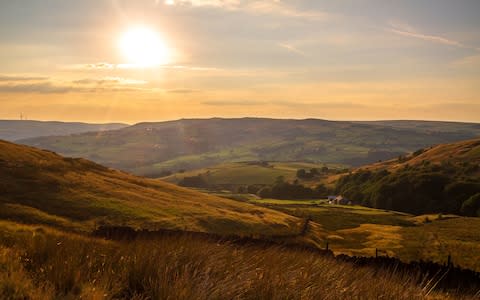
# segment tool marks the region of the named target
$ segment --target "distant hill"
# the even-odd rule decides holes
[[[11,141],[42,136],[65,135],[89,132],[93,132],[119,129],[128,126],[127,124],[116,123],[94,124],[75,122],[38,121],[22,120],[0,120],[0,139]]]
[[[480,124],[433,122],[405,121],[379,122],[342,122],[313,119],[301,120],[288,120],[253,118],[231,119],[212,118],[214,119],[188,119],[175,121],[152,123],[141,123],[118,130],[95,133],[85,133],[76,135],[34,138],[20,141],[26,144],[55,151],[68,156],[84,157],[105,165],[156,178],[166,171],[190,170],[226,162],[249,161],[296,161],[334,163],[356,166],[393,158],[434,144],[445,143],[474,138],[480,136]]]
[[[48,224],[57,227],[81,231],[89,231],[99,224],[130,226],[137,228],[152,229],[162,228],[209,232],[220,234],[241,234],[288,235],[298,233],[302,225],[302,220],[283,213],[249,204],[204,194],[160,181],[138,177],[104,167],[84,159],[65,158],[49,151],[45,151],[0,140],[0,219],[8,219],[29,223]]]
[[[387,161],[361,167],[349,174],[339,178],[336,186],[337,192],[345,195],[351,199],[369,206],[418,214],[429,213],[452,213],[470,216],[480,216],[480,139],[475,139],[448,144],[442,144],[424,149],[420,149],[410,154]]]

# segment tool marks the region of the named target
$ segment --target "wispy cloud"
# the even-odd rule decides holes
[[[317,108],[330,109],[362,109],[370,107],[364,104],[349,102],[306,102],[298,101],[280,100],[272,101],[250,100],[211,100],[202,102],[201,104],[211,106],[269,106],[292,107],[312,108],[319,109]]]
[[[175,94],[189,94],[198,92],[198,90],[190,89],[173,89],[165,91],[168,93]]]
[[[437,35],[421,33],[411,26],[407,24],[403,24],[394,22],[390,22],[389,26],[386,30],[395,34],[416,39],[420,39],[431,42],[461,48],[470,49],[480,51],[480,48],[473,47],[462,43],[456,40]]]
[[[116,77],[94,78],[88,78],[71,81],[45,80],[44,77],[28,77],[30,80],[19,80],[15,77],[17,80],[12,80],[1,82],[0,80],[0,93],[24,93],[28,94],[32,93],[41,94],[61,94],[73,92],[87,93],[108,92],[115,92],[120,91],[124,92],[133,91],[149,91],[149,89],[137,87],[135,86],[145,84],[149,82],[139,80]]]
[[[117,65],[105,62],[101,62],[97,63],[79,64],[68,65],[64,67],[64,69],[71,70],[109,70],[116,69]]]
[[[28,93],[49,94],[61,94],[70,92],[74,89],[72,86],[68,86],[56,85],[52,83],[48,82],[40,82],[36,83],[32,83],[10,84],[0,84],[0,93]]]
[[[241,0],[169,0],[162,3],[169,5],[185,5],[203,7],[207,6],[221,8],[229,10],[233,10],[244,11],[252,14],[263,15],[274,15],[287,17],[300,18],[311,20],[325,20],[331,18],[330,14],[322,11],[314,10],[300,10],[279,0],[265,0],[261,1]]]
[[[118,77],[105,77],[103,78],[87,78],[73,81],[74,84],[87,85],[143,85],[148,83],[147,81],[141,80],[133,79]]]
[[[28,81],[32,81],[47,80],[48,78],[49,77],[31,76],[20,76],[4,75],[0,75],[0,82],[11,82]]]
[[[284,43],[279,43],[278,45],[283,48],[289,51],[290,52],[297,54],[304,57],[307,57],[306,53],[302,51],[290,44]]]
[[[145,69],[145,66],[141,66],[134,64],[125,64],[121,63],[117,64],[105,62],[98,63],[94,63],[78,64],[66,65],[61,68],[69,71],[102,71],[117,70],[140,69]],[[149,69],[175,69],[180,70],[203,71],[215,71],[220,70],[217,68],[207,67],[187,65],[175,65],[171,64],[169,65],[161,65],[149,67]]]

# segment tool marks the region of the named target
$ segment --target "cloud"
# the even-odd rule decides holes
[[[315,10],[307,11],[302,11],[290,6],[287,6],[278,1],[255,1],[250,3],[243,8],[253,14],[269,14],[282,16],[286,17],[299,18],[317,21],[324,21],[331,18],[331,15],[325,12]]]
[[[0,75],[0,82],[4,82],[6,81],[10,82],[27,81],[32,81],[47,80],[48,78],[49,77],[30,76],[18,76],[4,75]]]
[[[204,105],[215,106],[274,106],[291,107],[296,107],[322,109],[359,109],[368,108],[369,106],[363,104],[350,102],[309,102],[293,101],[285,100],[267,101],[245,100],[211,100],[200,103]]]
[[[0,85],[0,93],[31,93],[48,94],[53,93],[57,94],[66,93],[72,91],[72,87],[66,86],[58,86],[53,84],[49,82],[41,82],[37,83],[33,83],[11,84],[4,84]]]
[[[116,64],[104,62],[99,63],[95,63],[79,64],[67,65],[63,66],[63,69],[71,71],[92,71],[99,70],[97,71],[110,70],[114,70],[137,69],[145,69],[145,66],[141,66],[134,64]],[[149,67],[152,69],[175,69],[179,70],[202,71],[214,71],[221,70],[217,68],[197,66],[185,65],[176,65],[170,64],[172,65],[161,65]]]
[[[49,80],[49,81],[44,80],[35,82],[32,76],[31,81],[22,82],[20,81],[11,81],[0,83],[0,93],[26,93],[49,94],[61,94],[73,92],[87,93],[108,92],[112,92],[145,91],[151,91],[148,89],[144,89],[132,86],[147,84],[148,82],[140,80],[122,78],[118,77],[107,77],[99,79],[91,78],[76,80],[69,82]]]
[[[478,70],[480,70],[480,54],[474,54],[476,55],[467,56],[460,59],[452,62],[451,65],[455,67],[470,68],[475,68]]]
[[[268,102],[263,102],[251,100],[212,100],[208,101],[205,101],[200,104],[212,106],[249,106],[260,105],[264,105],[271,104]]]
[[[109,70],[116,69],[118,65],[105,62],[101,62],[97,63],[79,64],[77,64],[65,66],[65,69],[72,70]]]
[[[472,47],[464,44],[458,41],[446,38],[442,36],[421,33],[416,30],[410,25],[392,22],[389,23],[390,27],[385,30],[403,36],[418,39],[420,39],[431,42],[460,48],[471,49],[475,50],[480,51],[480,48]]]
[[[89,78],[78,80],[73,81],[74,84],[85,85],[143,85],[148,83],[147,81],[141,80],[131,79],[119,77],[106,77],[102,78]]]
[[[165,91],[168,93],[179,94],[187,94],[194,93],[198,92],[198,90],[188,89],[171,89],[173,90],[169,90]]]
[[[283,48],[289,51],[290,52],[297,54],[304,57],[308,57],[307,56],[304,52],[293,46],[289,44],[285,43],[279,43],[278,45]]]
[[[244,11],[251,14],[260,15],[272,15],[313,20],[325,20],[331,18],[330,14],[322,11],[314,10],[304,11],[288,5],[279,0],[266,0],[262,1],[242,0],[170,0],[163,3],[170,5],[185,6],[185,5],[201,7],[215,7],[235,11]]]

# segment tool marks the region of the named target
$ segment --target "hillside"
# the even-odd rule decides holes
[[[416,214],[429,213],[452,213],[470,216],[480,216],[480,138],[448,144],[443,144],[425,149],[420,149],[406,156],[401,156],[396,159],[370,165],[358,169],[349,174],[339,178],[336,185],[336,190],[357,202],[371,207],[397,210]]]
[[[480,135],[480,124],[457,123],[453,126],[447,126],[442,122],[429,122],[427,127],[405,121],[398,121],[386,124],[375,122],[338,122],[314,119],[298,120],[264,119],[259,118],[225,119],[215,118],[213,119],[186,119],[175,121],[152,123],[141,123],[118,130],[98,133],[87,133],[69,136],[44,137],[22,140],[22,143],[55,151],[64,155],[87,158],[102,164],[142,175],[158,177],[167,171],[176,172],[183,169],[190,170],[227,162],[250,161],[305,161],[343,164],[357,166],[391,158],[435,144],[452,142],[476,137]]]
[[[79,231],[90,231],[97,225],[103,224],[112,225],[128,225],[136,228],[153,229],[163,228],[210,232],[221,234],[245,234],[282,235],[297,234],[302,224],[301,220],[283,213],[190,190],[156,180],[145,179],[107,168],[84,159],[65,158],[53,153],[0,140],[0,218],[30,223],[48,224],[60,228]]]
[[[40,121],[20,120],[0,120],[0,140],[16,141],[17,140],[36,137],[44,136],[67,135],[88,132],[95,132],[107,130],[113,130],[122,128],[129,125],[118,123],[92,124],[87,123],[73,122]]]
[[[384,169],[392,172],[406,166],[417,166],[422,165],[426,162],[437,165],[449,163],[459,166],[467,165],[471,164],[472,166],[480,164],[480,139],[474,139],[448,144],[441,144],[426,148],[427,149],[420,149],[410,154],[403,157],[373,164],[362,167],[359,169],[376,170],[380,170]]]
[[[399,258],[403,261],[433,261],[444,264],[449,254],[455,264],[470,269],[480,271],[480,262],[477,258],[480,250],[480,218],[465,217],[443,214],[433,214],[416,216],[389,210],[369,208],[363,206],[347,205],[331,205],[325,200],[284,200],[251,198],[251,202],[288,213],[300,217],[307,216],[319,224],[326,231],[330,249],[337,255],[342,254],[361,256],[374,256],[377,248],[381,251],[381,255]]]
[[[225,163],[209,167],[171,174],[160,178],[168,182],[178,184],[188,178],[201,176],[207,184],[213,188],[222,187],[229,189],[242,186],[253,185],[269,185],[274,183],[281,176],[287,181],[294,181],[297,177],[297,170],[302,169],[308,170],[313,169],[320,170],[325,167],[332,171],[341,170],[341,165],[322,164],[318,163],[292,162],[234,162],[230,163]],[[317,177],[310,180],[315,183]]]

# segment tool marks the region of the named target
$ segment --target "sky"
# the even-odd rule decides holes
[[[27,119],[95,122],[123,122],[130,123],[188,118],[229,117],[316,118],[335,120],[367,120],[412,119],[480,122],[480,0],[337,0],[164,0],[0,0],[0,119]],[[134,31],[132,39],[125,38]]]

